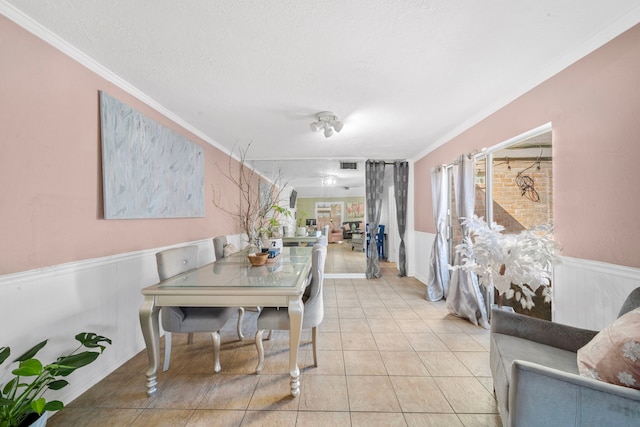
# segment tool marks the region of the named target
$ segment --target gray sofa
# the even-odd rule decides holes
[[[576,328],[505,311],[494,309],[491,317],[490,363],[497,403],[504,426],[636,426],[640,425],[640,391],[580,376],[577,364],[577,350],[589,342],[599,332]],[[640,306],[640,288],[636,288],[628,297],[619,313],[618,317]]]

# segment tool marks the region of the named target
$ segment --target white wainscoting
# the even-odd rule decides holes
[[[595,330],[600,330],[615,320],[622,304],[631,291],[640,286],[640,269],[569,257],[561,257],[561,263],[554,267],[553,282],[553,298],[552,313],[554,321],[577,327]],[[426,285],[427,281],[430,255],[435,234],[429,233],[415,232],[415,264],[415,271],[413,275],[419,280]]]
[[[625,299],[632,290],[640,286],[640,269],[569,257],[562,257],[562,262],[554,268],[553,304],[553,317],[554,321],[578,327],[595,330],[600,330],[615,320],[620,309]]]
[[[60,355],[71,351],[77,347],[74,337],[78,332],[93,332],[110,338],[113,342],[96,362],[72,374],[69,378],[70,385],[55,394],[56,399],[69,403],[116,369],[144,348],[144,342],[139,323],[138,311],[143,299],[140,290],[158,282],[155,253],[169,247],[164,247],[100,258],[74,262],[36,270],[0,276],[0,303],[1,323],[0,347],[11,346],[11,356],[2,367],[0,378],[8,368],[15,369],[14,365],[7,362],[20,355],[37,343],[48,338],[48,345],[37,355],[44,363],[51,363]],[[199,264],[203,265],[214,260],[212,239],[169,246],[176,247],[192,244],[199,246]],[[239,236],[227,236],[239,249],[243,246]],[[144,381],[140,381],[140,389],[145,390]]]
[[[413,257],[409,257],[414,261],[410,264],[415,267],[411,272],[413,276],[426,285],[428,281],[429,264],[434,240],[435,240],[435,234],[420,232],[414,232],[414,250],[412,251]],[[409,246],[407,246],[407,252],[409,252]]]

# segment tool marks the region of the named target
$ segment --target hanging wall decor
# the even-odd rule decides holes
[[[100,96],[104,211],[105,219],[204,217],[204,151],[202,147],[101,91]]]

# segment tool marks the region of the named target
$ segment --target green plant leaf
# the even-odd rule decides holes
[[[102,352],[106,347],[100,343],[106,343],[110,344],[113,342],[108,338],[92,333],[83,332],[76,335],[75,338],[77,340],[84,346],[88,348],[100,348]]]
[[[13,388],[14,388],[18,381],[18,378],[14,378],[5,384],[5,385],[2,392],[4,396],[5,395],[8,395]]]
[[[40,398],[32,401],[30,405],[34,412],[35,412],[39,415],[41,415],[43,410],[44,410],[46,404],[46,400],[42,397]]]
[[[47,402],[44,408],[45,411],[58,411],[64,408],[64,404],[60,401],[56,400],[52,400],[54,401]]]
[[[43,367],[41,362],[37,359],[26,359],[28,360],[21,361],[18,368],[12,371],[13,374],[19,376],[36,376],[40,375],[43,371]]]
[[[38,352],[39,350],[45,346],[48,340],[44,340],[36,345],[26,352],[14,360],[14,362],[20,362],[24,361],[28,359],[32,359]]]
[[[48,384],[48,388],[52,390],[58,390],[68,385],[69,384],[68,381],[64,380],[55,380]]]
[[[13,400],[0,397],[0,407],[3,406],[8,406],[13,404],[14,402]]]
[[[1,347],[0,350],[0,364],[1,364],[7,359],[10,354],[10,348],[8,347]]]

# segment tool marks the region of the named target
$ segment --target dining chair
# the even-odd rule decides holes
[[[220,338],[219,331],[234,313],[236,307],[180,307],[166,306],[161,308],[160,313],[161,324],[165,332],[165,351],[163,371],[169,370],[172,339],[172,333],[188,333],[188,344],[192,343],[194,332],[208,332],[212,334],[214,349],[214,371],[218,373],[221,369],[219,360],[220,344]],[[160,280],[164,280],[183,273],[196,269],[198,262],[198,247],[194,245],[169,249],[156,253],[157,269]],[[238,335],[242,340],[241,327],[242,316],[239,309],[238,324]]]
[[[317,327],[321,324],[324,314],[323,285],[325,260],[326,260],[327,247],[323,245],[317,244],[313,247],[312,254],[311,281],[307,288],[311,291],[303,296],[304,311],[303,312],[302,329],[312,328],[312,343],[314,366],[318,367],[317,354]],[[264,307],[258,317],[257,322],[257,332],[255,337],[259,360],[256,369],[256,374],[260,374],[264,366],[264,361],[263,336],[265,331],[269,331],[267,339],[270,339],[273,330],[290,330],[290,322],[287,308]]]

